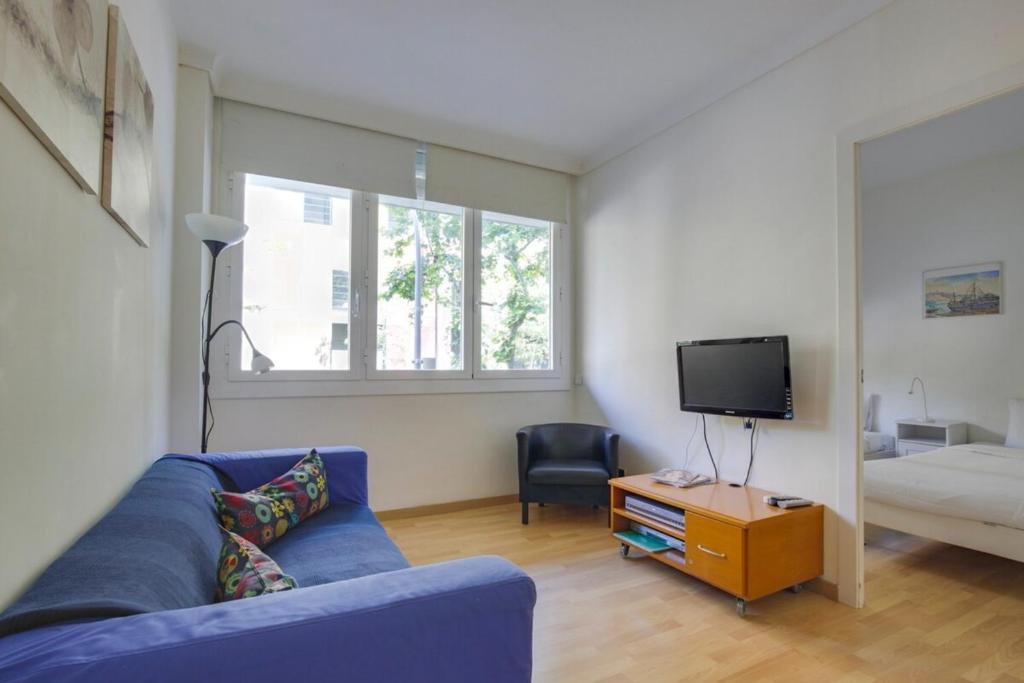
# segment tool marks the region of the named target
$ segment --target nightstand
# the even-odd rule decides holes
[[[896,449],[899,456],[903,456],[937,449],[967,442],[967,422],[937,419],[932,422],[926,422],[913,418],[897,419]]]

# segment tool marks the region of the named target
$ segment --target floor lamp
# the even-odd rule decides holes
[[[203,316],[202,372],[203,402],[201,428],[201,452],[206,453],[210,434],[213,428],[212,413],[209,390],[210,378],[209,364],[211,342],[220,330],[229,325],[237,325],[252,350],[251,370],[257,374],[266,374],[274,365],[271,359],[257,350],[244,326],[237,320],[228,320],[221,323],[215,328],[212,327],[212,302],[218,256],[224,249],[242,242],[249,228],[241,222],[234,219],[216,215],[200,213],[192,213],[185,216],[187,228],[206,245],[211,255],[211,267],[209,284],[204,301]],[[208,418],[212,424],[207,428]]]

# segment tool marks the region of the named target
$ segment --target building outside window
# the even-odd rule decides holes
[[[332,270],[332,308],[335,310],[347,310],[349,307],[350,287],[350,273],[345,270]]]
[[[242,245],[244,261],[242,276],[242,321],[262,350],[275,361],[277,371],[294,370],[349,369],[348,351],[340,352],[333,347],[333,324],[349,324],[348,287],[339,293],[335,273],[350,273],[352,230],[351,192],[344,190],[249,174],[245,179],[244,214],[251,231]],[[309,221],[310,198],[315,198],[322,210],[316,216],[329,222]],[[248,348],[243,346],[240,367],[249,367]]]
[[[332,225],[332,201],[330,196],[321,194],[309,193],[304,194],[303,208],[304,222],[313,224],[326,225]]]

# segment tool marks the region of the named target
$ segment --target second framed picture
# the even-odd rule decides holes
[[[924,304],[924,318],[942,318],[998,314],[1003,313],[1003,279],[1002,264],[995,262],[968,266],[931,270],[923,272]]]
[[[104,124],[102,206],[142,245],[147,247],[150,237],[150,207],[151,203],[154,117],[154,98],[120,12],[116,6],[110,6],[109,11],[107,65]]]

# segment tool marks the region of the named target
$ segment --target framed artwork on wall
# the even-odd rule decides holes
[[[982,315],[1001,314],[1003,310],[1003,276],[1001,263],[996,262],[959,267],[931,270],[923,272],[924,304],[924,318],[943,318]]]
[[[104,94],[108,4],[106,0],[0,0],[0,96],[85,191],[95,194],[100,188],[104,119]]]
[[[141,245],[148,246],[150,234],[150,210],[152,191],[152,170],[154,115],[154,98],[120,12],[116,6],[110,6],[109,15],[103,151],[103,176],[101,204]]]

